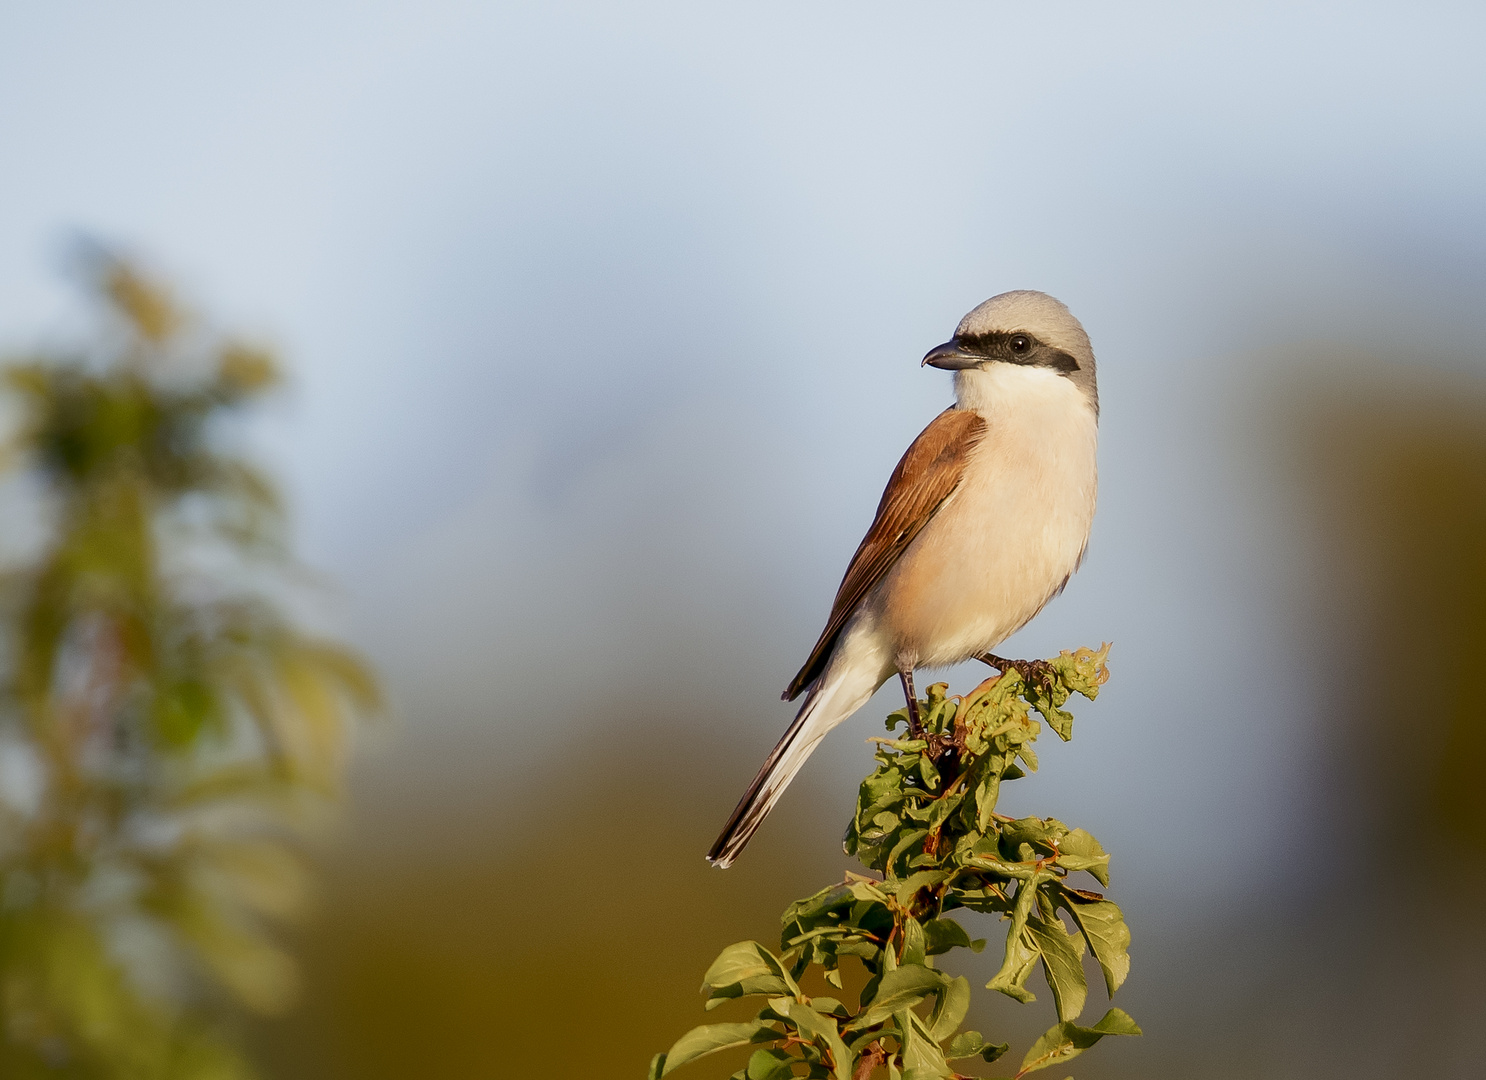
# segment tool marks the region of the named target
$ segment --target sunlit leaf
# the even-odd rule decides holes
[[[760,1048],[753,1053],[744,1072],[746,1080],[791,1080],[795,1076],[791,1066],[801,1060],[779,1048]]]
[[[972,947],[972,942],[967,933],[957,920],[946,918],[929,920],[923,924],[927,955],[938,955],[957,947]]]
[[[1088,897],[1076,890],[1064,889],[1061,895],[1062,904],[1075,921],[1099,963],[1104,976],[1108,993],[1112,996],[1126,979],[1130,968],[1128,950],[1131,938],[1121,910],[1111,901]]]
[[[1094,1027],[1082,1027],[1070,1022],[1060,1023],[1049,1029],[1029,1049],[1022,1062],[1018,1075],[1039,1070],[1069,1060],[1095,1044],[1106,1035],[1139,1035],[1142,1031],[1129,1016],[1120,1009],[1111,1009]]]
[[[979,1031],[966,1031],[958,1034],[948,1041],[944,1048],[945,1058],[950,1061],[978,1055],[985,1046],[985,1040]]]
[[[660,1075],[664,1077],[683,1065],[720,1050],[779,1037],[779,1033],[769,1024],[757,1020],[740,1023],[724,1023],[698,1026],[684,1035],[665,1053]]]
[[[962,976],[949,980],[938,994],[935,1005],[926,1022],[930,1037],[936,1041],[942,1041],[950,1037],[957,1029],[967,1013],[971,1002],[970,982]]]
[[[929,1034],[918,1015],[906,1009],[896,1015],[897,1025],[903,1041],[902,1059],[904,1080],[947,1080],[954,1075],[954,1070],[949,1066],[936,1042]]]
[[[897,968],[884,974],[870,1000],[864,1001],[864,1007],[848,1027],[853,1030],[860,1030],[882,1022],[898,1011],[916,1004],[931,994],[938,994],[951,981],[942,973],[916,964]]]
[[[1018,889],[1007,934],[1007,944],[1003,965],[987,985],[987,989],[994,989],[1025,1003],[1035,1001],[1035,995],[1026,989],[1025,983],[1041,955],[1035,942],[1027,931],[1027,925],[1042,877],[1038,874],[1023,882]]]
[[[1061,838],[1058,843],[1060,864],[1071,870],[1083,870],[1088,872],[1107,888],[1109,884],[1108,866],[1110,857],[1095,838],[1083,829],[1074,829]]]
[[[1060,1020],[1073,1020],[1082,1012],[1087,994],[1087,985],[1083,972],[1081,960],[1084,950],[1083,937],[1070,936],[1059,919],[1044,920],[1034,915],[1028,921],[1027,930],[1041,955],[1047,980],[1053,995]]]
[[[797,989],[783,972],[780,962],[770,952],[757,942],[747,941],[734,944],[723,951],[708,969],[704,977],[702,992],[709,996],[717,996],[719,991],[746,983],[750,986],[744,993],[756,994],[761,993],[772,994],[795,993]]]
[[[797,1026],[801,1035],[814,1041],[829,1054],[831,1075],[836,1080],[848,1080],[851,1070],[852,1058],[840,1036],[840,1032],[835,1022],[800,1002],[793,1002],[789,1008],[789,1017]]]

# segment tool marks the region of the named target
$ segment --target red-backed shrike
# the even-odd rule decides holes
[[[872,524],[850,562],[821,638],[783,695],[787,701],[806,693],[803,705],[739,802],[707,857],[718,868],[731,865],[821,739],[864,704],[894,673],[901,678],[912,716],[918,714],[912,676],[917,667],[943,667],[974,658],[1004,667],[990,651],[1030,620],[1061,591],[1082,560],[1095,508],[1098,404],[1094,354],[1084,328],[1060,301],[1038,291],[1012,291],[990,298],[964,317],[950,341],[929,351],[922,363],[955,372],[956,403],[932,421],[908,449],[889,479]]]

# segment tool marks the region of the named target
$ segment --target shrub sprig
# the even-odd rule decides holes
[[[1109,856],[1091,834],[1052,818],[1011,818],[996,811],[1002,783],[1037,771],[1038,715],[1065,741],[1071,738],[1073,716],[1062,708],[1075,692],[1092,700],[1108,677],[1106,644],[1101,650],[1080,649],[1037,664],[1012,666],[963,697],[949,695],[943,682],[928,687],[915,729],[906,707],[887,717],[888,738],[874,739],[876,768],[861,784],[844,845],[873,874],[854,874],[785,909],[778,953],[752,940],[727,947],[705,974],[703,990],[708,1010],[740,997],[764,997],[764,1004],[751,1021],[701,1025],[651,1061],[650,1080],[721,1049],[754,1045],[753,1055],[732,1080],[864,1080],[881,1071],[892,1080],[951,1080],[962,1075],[951,1062],[999,1059],[1010,1047],[960,1028],[971,1002],[969,981],[938,970],[935,958],[957,948],[984,949],[949,912],[960,909],[998,916],[1007,923],[1003,963],[987,986],[1024,1003],[1036,1000],[1026,981],[1040,964],[1053,997],[1059,1021],[1031,1045],[1014,1074],[1015,1078],[1069,1060],[1108,1035],[1137,1035],[1141,1030],[1123,1010],[1112,1008],[1092,1027],[1078,1025],[1089,992],[1082,957],[1091,952],[1112,996],[1129,971],[1129,932],[1119,907],[1100,893],[1070,885],[1069,876],[1083,871],[1107,889]],[[842,989],[842,957],[856,957],[870,976],[854,1008],[834,996],[804,994],[799,980],[817,966],[829,985]]]

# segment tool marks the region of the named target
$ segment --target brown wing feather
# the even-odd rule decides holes
[[[951,408],[940,414],[912,443],[890,476],[873,522],[852,559],[836,596],[828,622],[809,658],[782,696],[792,701],[820,674],[845,624],[874,586],[878,584],[960,482],[968,456],[985,432],[986,422],[975,412]]]

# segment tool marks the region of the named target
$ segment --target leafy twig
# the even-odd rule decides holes
[[[933,958],[956,948],[983,949],[948,912],[960,909],[998,916],[1008,923],[1002,965],[987,987],[1029,1003],[1028,977],[1040,964],[1052,992],[1059,1021],[1032,1046],[1019,1067],[1016,1078],[1074,1057],[1107,1035],[1139,1034],[1133,1020],[1116,1008],[1091,1028],[1075,1025],[1088,993],[1080,960],[1086,948],[1097,959],[1111,995],[1127,975],[1129,934],[1119,908],[1101,895],[1066,884],[1070,873],[1087,872],[1107,887],[1109,857],[1091,835],[1052,818],[1011,818],[995,810],[1001,784],[1036,770],[1037,712],[1065,739],[1071,736],[1072,716],[1061,708],[1074,692],[1092,699],[1107,676],[1107,646],[1028,664],[1011,664],[964,697],[949,697],[945,683],[931,685],[915,711],[920,725],[905,738],[874,738],[876,769],[862,783],[844,846],[880,877],[854,874],[785,910],[778,956],[754,941],[729,946],[708,971],[704,986],[709,1008],[734,998],[758,995],[769,999],[751,1024],[703,1025],[651,1061],[652,1080],[706,1054],[732,1046],[759,1044],[735,1080],[784,1080],[798,1076],[864,1080],[879,1068],[921,1080],[960,1078],[949,1062],[974,1056],[992,1062],[1009,1048],[959,1028],[970,1005],[969,983],[937,970]],[[833,999],[804,997],[794,981],[813,965],[839,988],[841,961],[854,955],[871,974],[854,1011]],[[908,708],[888,717],[889,731],[912,722]]]

